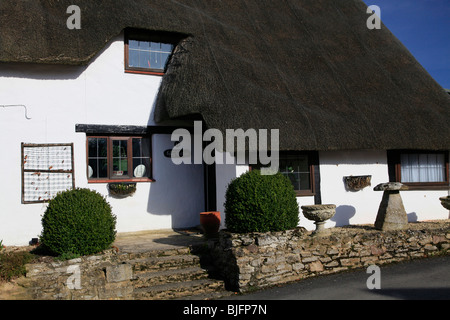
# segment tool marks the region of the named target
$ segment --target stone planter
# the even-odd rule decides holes
[[[371,175],[367,175],[363,176],[348,176],[344,177],[345,184],[347,190],[356,191],[362,190],[363,189],[371,185]]]
[[[450,210],[450,196],[445,196],[447,197],[441,197],[439,198],[441,202],[442,206],[448,210]]]
[[[332,204],[326,204],[324,205],[313,205],[301,206],[302,211],[304,216],[309,220],[315,221],[316,229],[313,234],[321,234],[325,233],[325,228],[324,226],[325,222],[335,215],[336,205]]]

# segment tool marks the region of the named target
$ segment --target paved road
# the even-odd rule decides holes
[[[375,273],[367,273],[366,270],[361,270],[307,279],[294,283],[252,293],[226,298],[236,300],[339,300],[383,300],[404,299],[408,300],[419,299],[433,300],[438,299],[450,300],[450,256],[437,257],[381,266],[379,270],[381,288],[369,290],[366,283],[369,277],[375,276]]]

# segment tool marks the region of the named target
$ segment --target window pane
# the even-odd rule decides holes
[[[162,43],[161,46],[161,51],[167,53],[171,53],[173,48],[173,45],[172,44],[168,44]]]
[[[141,157],[142,155],[142,139],[134,138],[133,140],[132,138],[132,143],[133,157]]]
[[[146,41],[139,41],[139,49],[144,50],[148,50],[146,51],[150,50],[150,42]]]
[[[150,49],[153,51],[160,51],[161,49],[161,43],[155,42],[150,42]]]
[[[151,52],[150,57],[150,65],[152,69],[161,69],[161,53],[159,52]]]
[[[151,67],[150,58],[150,52],[148,51],[140,51],[139,58],[139,67],[142,68],[153,68]]]
[[[166,66],[167,62],[169,58],[169,53],[161,53],[161,67],[163,70]]]
[[[129,53],[129,61],[128,63],[130,67],[139,67],[139,51],[137,50],[130,50]]]
[[[280,155],[279,168],[279,172],[286,176],[291,182],[295,190],[311,190],[311,180],[309,160],[308,155]],[[258,165],[251,166],[255,169],[259,169],[264,166]]]
[[[445,158],[444,154],[430,154],[423,153],[419,154],[401,154],[401,182],[445,182]]]
[[[124,176],[128,175],[128,169],[127,146],[127,140],[114,140],[112,141],[113,149],[113,175],[116,176]]]
[[[133,138],[132,142],[133,156],[133,176],[138,178],[143,177],[148,177],[150,172],[150,140],[146,138]]]
[[[129,48],[132,49],[138,49],[139,47],[139,41],[133,40],[129,40]]]
[[[148,158],[133,158],[133,176],[137,178],[147,177],[149,176],[150,168],[150,159]]]
[[[298,156],[290,156],[280,157],[280,172],[289,178],[294,187],[295,190],[310,190],[310,174],[309,169],[308,156],[304,155],[300,155]]]
[[[88,138],[88,178],[107,178],[107,138]]]

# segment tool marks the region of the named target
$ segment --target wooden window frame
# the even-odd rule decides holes
[[[447,190],[449,187],[449,151],[422,150],[388,150],[388,158],[389,180],[392,182],[399,182],[407,186],[408,186],[408,190]],[[413,154],[421,153],[424,154],[444,154],[445,168],[445,182],[401,182],[401,155],[406,153]]]
[[[89,183],[103,183],[126,182],[154,182],[153,177],[153,171],[152,142],[151,136],[140,136],[100,135],[86,135],[86,175]],[[150,160],[149,171],[147,177],[138,178],[127,175],[122,178],[113,175],[113,141],[122,140],[128,141],[127,146],[127,150],[128,170],[129,174],[132,174],[133,159],[132,146],[132,139],[148,139],[150,145],[149,146],[150,153],[149,162]],[[89,166],[89,138],[96,138],[107,139],[107,178],[90,178],[88,170]]]
[[[316,185],[319,182],[316,182],[316,177],[318,173],[315,172],[317,167],[319,167],[318,156],[317,152],[307,151],[280,151],[279,155],[280,159],[283,157],[291,157],[308,155],[308,164],[310,176],[310,189],[306,190],[294,190],[297,197],[316,196],[317,192]],[[252,170],[252,166],[250,164],[250,170]]]
[[[171,58],[174,49],[176,44],[179,39],[178,36],[165,33],[157,33],[146,31],[141,30],[127,29],[124,34],[124,59],[125,73],[141,74],[162,76],[164,75],[168,64]],[[173,45],[172,53],[169,57],[164,70],[160,69],[155,69],[135,67],[129,67],[129,39],[134,40],[147,41],[171,44]]]

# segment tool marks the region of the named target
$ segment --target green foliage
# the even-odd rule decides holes
[[[298,224],[299,220],[299,209],[294,189],[288,178],[280,173],[273,175],[261,175],[259,170],[252,170],[233,180],[229,185],[227,189],[225,207],[227,229],[232,232],[244,233],[247,232],[258,232],[279,231],[291,229],[295,228]]]
[[[45,213],[42,219],[43,232],[40,239],[43,246],[49,250],[54,254],[65,257],[94,254],[106,249],[113,243],[116,233],[115,229],[116,223],[116,218],[111,211],[111,207],[104,197],[94,191],[87,189],[75,189],[59,193],[55,198],[51,200]]]
[[[0,280],[8,281],[15,278],[25,275],[26,271],[25,264],[29,263],[33,260],[35,256],[29,252],[25,251],[19,251],[15,252],[6,252],[0,253]]]
[[[110,193],[116,195],[126,195],[134,193],[136,190],[136,183],[110,183],[108,186]]]

